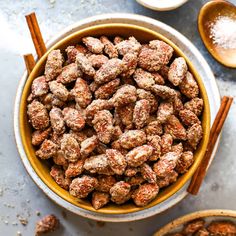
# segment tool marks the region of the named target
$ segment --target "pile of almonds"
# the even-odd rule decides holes
[[[178,176],[187,172],[194,161],[194,152],[197,148],[203,134],[200,116],[203,109],[203,101],[199,96],[199,87],[193,76],[189,71],[185,59],[181,57],[173,58],[174,49],[164,42],[159,40],[153,40],[146,44],[142,44],[133,37],[126,39],[116,36],[113,41],[104,35],[99,38],[89,37],[83,38],[80,44],[73,46],[68,46],[64,52],[57,50],[52,50],[48,55],[43,75],[33,80],[28,101],[27,113],[32,129],[32,143],[35,147],[37,157],[43,160],[50,159],[52,164],[50,174],[59,186],[69,191],[71,195],[77,198],[90,198],[94,208],[99,209],[111,201],[117,204],[122,204],[132,199],[135,204],[141,207],[146,205],[156,198],[160,189],[168,186],[176,181]]]

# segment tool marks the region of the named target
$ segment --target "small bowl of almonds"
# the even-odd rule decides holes
[[[108,24],[85,28],[68,36],[57,43],[37,62],[24,87],[20,104],[19,124],[22,143],[28,159],[34,170],[47,187],[69,203],[84,209],[101,213],[114,214],[122,214],[139,211],[156,205],[166,200],[180,189],[191,177],[199,165],[205,152],[209,137],[210,123],[210,109],[206,91],[200,77],[192,64],[179,48],[161,34],[142,27],[126,24]]]
[[[236,235],[236,212],[231,210],[223,210],[218,209],[214,210],[207,210],[195,212],[181,217],[173,221],[166,225],[154,234],[153,236],[174,236],[195,235],[199,236],[220,235]]]

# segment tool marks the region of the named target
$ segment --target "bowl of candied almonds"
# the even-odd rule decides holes
[[[200,163],[205,152],[209,137],[210,123],[210,110],[207,94],[201,79],[190,61],[178,47],[162,35],[146,28],[128,24],[112,23],[85,28],[69,35],[61,40],[49,49],[45,55],[39,60],[25,83],[20,103],[19,125],[21,138],[24,150],[31,165],[38,177],[57,195],[71,204],[90,211],[111,214],[122,214],[140,211],[158,204],[166,200],[178,191],[189,180]]]
[[[173,236],[196,235],[202,236],[217,235],[236,235],[236,212],[231,210],[225,210],[216,209],[212,210],[207,210],[195,212],[181,217],[177,219],[166,225],[154,234],[153,236]]]

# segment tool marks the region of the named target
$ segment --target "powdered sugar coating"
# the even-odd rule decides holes
[[[115,36],[113,41],[114,43],[114,45],[116,45],[124,40],[121,36]]]
[[[99,111],[96,113],[92,122],[95,130],[96,130],[98,138],[100,141],[106,144],[110,142],[112,137],[113,129],[113,117],[111,113],[107,110],[101,110],[103,111]]]
[[[197,116],[196,115],[196,114],[191,111],[187,109],[184,109],[179,112],[179,116],[182,122],[185,126],[192,126],[194,124],[199,124],[201,123]]]
[[[61,134],[65,132],[65,125],[61,109],[56,107],[53,107],[49,113],[50,120],[52,128],[54,132],[60,135]]]
[[[122,175],[124,172],[127,165],[125,157],[118,151],[114,149],[109,149],[107,150],[106,151],[106,155],[108,159],[108,162],[112,170],[118,175]]]
[[[160,187],[158,188],[163,188],[168,186],[173,183],[176,182],[176,181],[178,177],[178,173],[174,170],[173,170],[169,172],[166,176],[161,178],[159,177],[157,177],[157,185]]]
[[[143,128],[146,124],[149,118],[151,108],[148,100],[144,99],[137,101],[135,107],[134,106],[133,117],[133,123],[134,123],[136,128],[139,129]]]
[[[158,120],[154,120],[154,121],[149,122],[147,126],[145,128],[145,133],[148,135],[161,135],[163,133],[163,129],[161,124]]]
[[[65,50],[65,51],[67,55],[67,61],[70,65],[70,63],[74,63],[76,61],[76,57],[77,55],[80,51],[74,46],[68,46]]]
[[[108,203],[110,199],[110,195],[107,193],[100,192],[94,191],[92,195],[92,207],[93,205],[94,209],[98,210],[99,209]]]
[[[31,87],[32,95],[34,97],[39,97],[48,93],[49,87],[47,81],[46,83],[46,79],[45,76],[40,76],[33,80]]]
[[[129,37],[129,39],[128,40],[124,40],[117,44],[116,43],[116,47],[120,55],[124,55],[123,56],[128,53],[137,54],[139,53],[141,46],[141,44],[133,37]]]
[[[49,125],[49,116],[47,111],[44,105],[38,101],[37,100],[33,100],[29,105],[28,103],[27,110],[27,114],[29,118],[29,121],[33,127],[33,128],[37,130],[41,130],[47,128]]]
[[[91,51],[93,53],[97,54],[101,54],[103,50],[104,46],[104,45],[99,39],[92,37],[88,36],[90,37],[84,37],[82,40],[84,44],[85,44],[89,51]]]
[[[31,141],[33,145],[37,146],[41,144],[46,138],[48,138],[51,132],[52,128],[50,127],[44,130],[37,130],[32,133],[32,141]]]
[[[164,64],[168,64],[168,63],[171,58],[173,54],[174,50],[171,46],[164,42],[160,40],[153,40],[149,42],[149,46],[151,49],[155,49],[156,50],[160,53],[162,53],[162,57],[166,59],[164,59]]]
[[[107,156],[104,154],[100,154],[102,155],[92,156],[85,160],[84,166],[84,170],[85,169],[91,173],[94,173],[108,175],[112,175],[114,172],[111,170],[109,165]]]
[[[136,175],[140,170],[140,168],[138,167],[127,167],[124,174],[125,174],[125,176],[131,177]]]
[[[80,78],[79,77],[76,81],[75,85],[72,91],[73,94],[75,98],[75,101],[83,108],[85,108],[91,103],[92,99],[92,94],[88,85],[86,81]]]
[[[57,153],[58,147],[55,143],[50,140],[46,139],[45,139],[41,145],[39,149],[40,150],[37,150],[35,154],[42,159],[48,159],[52,157]]]
[[[118,88],[120,83],[120,79],[116,78],[118,79],[115,79],[101,86],[96,90],[94,94],[96,99],[107,99],[111,97],[116,91]]]
[[[97,184],[96,189],[97,191],[109,193],[112,186],[117,182],[115,178],[115,177],[107,175],[99,175],[98,178],[98,186]]]
[[[178,115],[179,112],[183,109],[184,109],[183,103],[180,97],[176,96],[176,98],[175,96],[173,100],[172,103],[173,101],[174,114],[177,115]]]
[[[120,138],[120,137],[123,133],[121,126],[117,125],[113,127],[112,138],[112,140],[116,140]]]
[[[182,155],[183,151],[183,145],[180,141],[180,143],[176,144],[171,147],[171,152],[175,152],[181,155]]]
[[[142,145],[144,146],[140,146],[133,149],[126,155],[126,159],[129,166],[133,167],[137,167],[141,165],[148,160],[151,155],[152,155],[153,151],[153,150],[152,146],[146,145]]]
[[[131,177],[127,177],[125,178],[126,182],[130,184],[132,187],[136,187],[141,185],[141,184],[145,182],[145,180],[140,174],[136,174],[138,175],[135,175]]]
[[[51,176],[55,181],[58,185],[64,189],[68,190],[69,188],[70,183],[71,185],[71,180],[69,178],[65,177],[65,173],[63,169],[62,171],[62,168],[58,166],[54,165],[55,166],[52,166],[50,173]]]
[[[65,176],[69,178],[75,177],[82,174],[83,170],[84,170],[83,165],[84,165],[84,161],[82,158],[81,160],[77,160],[79,161],[73,163],[69,163],[69,164],[65,172]]]
[[[185,77],[184,77],[182,81],[179,85],[179,86],[181,93],[182,93],[186,96],[191,99],[192,98],[193,98],[197,97],[199,93],[199,89],[198,85],[193,76],[190,72],[187,72]]]
[[[88,59],[92,66],[93,67],[97,69],[99,69],[103,64],[107,63],[109,59],[104,55],[100,54],[96,55],[98,54],[93,54],[89,56]]]
[[[155,72],[154,72],[152,73],[151,73],[154,78],[155,83],[160,85],[164,85],[165,84],[165,80],[164,79],[159,73]]]
[[[81,142],[81,155],[86,156],[88,156],[97,146],[99,142],[97,136],[93,135],[92,137],[86,139]]]
[[[167,153],[161,157],[161,159],[153,165],[153,169],[156,174],[158,178],[164,178],[170,174],[174,169],[178,160],[180,157],[180,155],[174,152],[169,152]]]
[[[151,72],[155,72],[159,70],[162,66],[168,64],[170,57],[172,56],[173,50],[170,46],[163,42],[158,40],[155,40],[156,41],[154,44],[154,42],[150,45],[149,43],[149,46],[143,46],[140,51],[139,56],[138,65],[143,69]]]
[[[52,50],[48,55],[45,67],[45,73],[46,81],[50,81],[55,79],[62,71],[62,67],[63,65],[64,59],[60,51],[61,50]]]
[[[95,70],[92,65],[92,64],[86,56],[81,53],[78,53],[76,57],[76,62],[79,69],[84,73],[89,76],[93,77],[95,74]]]
[[[133,77],[136,82],[138,86],[138,87],[143,89],[150,90],[151,88],[155,83],[154,76],[150,73],[140,68],[139,68],[135,70]]]
[[[170,134],[174,139],[186,140],[186,130],[177,117],[173,115],[171,115],[168,119],[164,127],[165,132]]]
[[[150,158],[149,157],[149,161],[155,161],[159,159],[162,153],[161,150],[161,137],[158,135],[149,135],[151,136],[147,136],[147,140],[148,140],[147,144],[151,146],[152,146],[153,150],[153,152]]]
[[[159,188],[157,184],[155,183],[146,183],[144,184],[139,186],[139,188],[133,193],[132,197],[136,205],[140,207],[146,206],[149,203],[156,197],[159,191]]]
[[[124,65],[124,69],[122,73],[120,75],[126,82],[133,74],[134,73],[137,66],[138,61],[138,57],[136,53],[128,53],[123,56],[122,61]]]
[[[151,183],[155,183],[157,179],[156,176],[156,174],[148,164],[145,163],[141,165],[140,169],[142,177],[148,182]]]
[[[95,114],[99,111],[101,110],[108,109],[108,110],[113,108],[113,104],[110,100],[96,99],[98,100],[93,100],[91,104],[87,106],[86,111],[86,118],[89,119],[93,119]]]
[[[161,153],[164,154],[165,154],[171,151],[173,142],[173,138],[170,134],[166,133],[167,134],[162,135],[160,142],[161,149]]]
[[[56,78],[57,82],[65,84],[68,84],[76,80],[77,78],[82,76],[83,75],[82,71],[78,68],[76,63],[72,63],[68,65],[63,67],[62,70],[61,74]]]
[[[67,107],[63,109],[63,114],[66,125],[70,128],[75,131],[78,131],[83,129],[85,125],[85,121],[83,117],[77,109]]]
[[[168,74],[168,79],[174,86],[178,86],[181,83],[187,72],[188,67],[187,66],[185,59],[181,57],[179,57],[175,59],[170,66]]]
[[[145,142],[146,144],[146,135],[144,131],[140,130],[129,130],[122,134],[119,140],[121,146],[126,149],[131,149],[135,147],[143,145]]]
[[[160,103],[160,104],[158,108],[157,115],[157,120],[161,122],[159,123],[165,123],[170,116],[174,113],[174,110],[173,103],[168,101],[167,101]]]
[[[138,100],[144,99],[148,100],[148,101],[150,105],[150,113],[154,113],[157,109],[158,105],[158,101],[153,94],[149,91],[147,91],[143,89],[137,89],[137,94]]]
[[[55,231],[59,226],[60,224],[59,220],[53,215],[48,215],[44,217],[42,218],[44,219],[39,220],[36,225],[35,230],[35,235],[38,236],[47,233]]]
[[[56,165],[62,166],[64,170],[67,169],[67,168],[69,164],[66,158],[65,157],[63,152],[59,149],[55,155],[53,155],[53,160]]]
[[[198,116],[200,116],[202,112],[203,108],[203,100],[200,98],[194,98],[184,104],[184,108],[185,108],[191,111],[197,115]]]
[[[64,154],[65,158],[70,162],[74,162],[73,163],[79,160],[80,156],[80,148],[79,144],[74,137],[70,134],[64,134],[61,140],[61,149]]]
[[[120,59],[116,58],[113,58],[109,60],[98,69],[100,70],[97,70],[95,75],[94,78],[95,82],[99,83],[97,84],[102,84],[110,81],[114,79],[120,74],[123,72],[124,68],[124,64]]]
[[[100,40],[104,45],[104,53],[108,55],[110,59],[111,58],[116,58],[118,57],[118,53],[117,49],[109,39],[105,36],[101,36],[100,39]]]
[[[194,160],[193,153],[190,151],[185,151],[187,152],[183,152],[181,156],[178,160],[176,166],[176,168],[175,168],[177,172],[182,174],[188,171],[189,167],[193,164]]]
[[[116,93],[114,95],[112,99],[113,99],[114,106],[117,107],[127,105],[127,104],[135,102],[137,100],[137,96],[136,89],[134,86],[130,85],[123,85],[122,87],[118,89]]]
[[[133,103],[128,104],[123,106],[120,106],[115,108],[115,115],[119,116],[120,119],[123,125],[125,125],[127,129],[131,129],[133,126],[133,116],[134,108],[135,104]]]
[[[111,201],[115,202],[117,204],[122,204],[128,200],[129,200],[130,196],[130,194],[131,186],[127,183],[123,181],[119,181],[121,182],[118,182],[110,189]]]
[[[155,95],[159,96],[163,99],[169,99],[173,100],[177,95],[176,91],[173,89],[167,86],[163,85],[158,85],[156,84],[152,86],[151,90]]]
[[[202,138],[203,134],[202,126],[199,124],[194,124],[194,125],[189,128],[188,127],[187,134],[187,140],[190,145],[195,149],[197,148],[197,146]]]
[[[59,83],[56,81],[51,81],[50,83],[49,81],[49,86],[50,90],[56,97],[62,101],[66,101],[68,97],[69,93],[67,89],[63,84]]]
[[[42,97],[42,99],[40,99],[41,101],[45,106],[47,110],[51,110],[53,106],[55,106],[61,108],[65,105],[65,102],[56,97],[54,94],[50,93],[48,93],[48,94]]]
[[[72,182],[69,187],[70,194],[75,197],[79,198],[83,198],[87,197],[89,193],[93,191],[98,183],[97,179],[96,178],[85,175],[84,175],[81,177],[75,178]]]

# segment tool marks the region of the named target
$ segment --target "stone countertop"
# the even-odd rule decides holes
[[[102,223],[80,217],[73,214],[56,205],[50,200],[45,195],[34,183],[23,166],[15,145],[13,129],[13,106],[18,82],[25,68],[22,55],[28,53],[34,52],[34,50],[24,16],[32,11],[36,12],[43,35],[46,40],[66,26],[81,19],[101,13],[123,12],[140,14],[154,18],[170,25],[179,31],[192,41],[205,57],[215,74],[222,95],[236,96],[236,70],[226,68],[217,63],[209,54],[202,43],[197,30],[197,15],[201,6],[208,1],[202,0],[191,0],[183,6],[176,10],[168,12],[157,12],[144,8],[133,0],[72,0],[68,1],[60,0],[17,0],[2,1],[0,3],[0,30],[1,34],[0,47],[1,51],[0,66],[2,88],[0,95],[1,106],[0,111],[0,187],[0,235],[17,235],[17,232],[25,236],[33,235],[35,223],[39,218],[39,212],[42,216],[52,213],[58,216],[63,227],[53,235],[61,236],[88,235],[128,235],[133,236],[150,235],[162,226],[175,218],[197,210],[220,208],[236,210],[235,198],[236,194],[236,187],[235,183],[236,175],[236,161],[235,157],[236,149],[235,141],[236,127],[235,121],[236,107],[234,103],[225,124],[219,149],[207,176],[197,197],[190,196],[171,209],[163,213],[144,220],[127,223]],[[26,219],[29,223],[25,226],[20,223],[20,219]],[[236,0],[230,1],[236,5]]]

